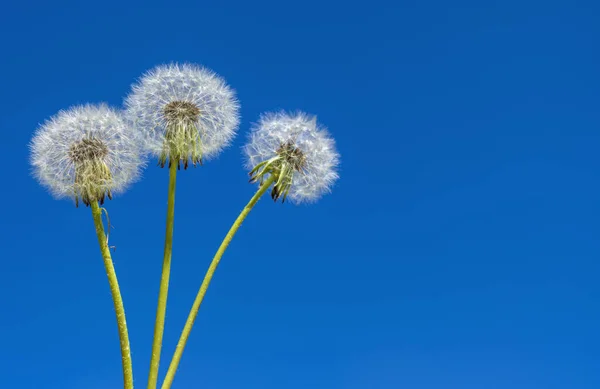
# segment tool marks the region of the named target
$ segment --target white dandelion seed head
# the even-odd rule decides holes
[[[71,198],[77,202],[82,199],[86,205],[91,201],[103,201],[105,193],[109,198],[115,193],[121,193],[140,176],[143,160],[133,136],[133,132],[118,112],[104,104],[76,106],[57,113],[37,129],[30,144],[31,155],[30,159],[35,177],[57,198]]]
[[[171,64],[156,67],[145,74],[132,88],[132,93],[125,99],[126,115],[138,132],[145,150],[160,158],[186,159],[191,158],[193,163],[216,156],[230,144],[236,133],[239,123],[239,104],[232,89],[220,77],[210,70],[196,65],[188,64]],[[178,113],[189,113],[185,120],[175,120]],[[175,128],[181,129],[180,135],[170,136],[169,129],[173,132]],[[172,109],[179,104],[179,109]],[[170,142],[171,148],[166,147]]]
[[[253,125],[250,133],[248,142],[244,148],[246,159],[246,168],[251,170],[266,161],[272,160],[282,155],[282,150],[290,158],[293,174],[288,185],[288,197],[293,203],[313,202],[317,200],[324,194],[330,192],[332,186],[339,177],[337,171],[340,160],[334,141],[325,128],[317,124],[316,117],[300,112],[295,114],[281,113],[269,113],[262,115],[258,123]],[[282,194],[281,191],[272,196],[275,200]],[[265,170],[262,174],[269,174]]]

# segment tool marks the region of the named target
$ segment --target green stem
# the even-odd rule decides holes
[[[270,175],[261,186],[242,211],[233,224],[222,242],[211,263],[192,306],[169,367],[161,389],[169,389],[171,386],[185,347],[202,302],[215,271],[225,251],[239,228],[254,206],[275,180],[274,175]]]
[[[159,292],[152,350],[152,354],[147,389],[154,389],[157,387],[158,375],[165,321],[171,262],[174,220],[175,192],[178,161],[171,160],[169,170],[169,183],[166,228],[163,264]]]
[[[133,377],[132,362],[130,352],[130,345],[123,302],[116,274],[106,236],[104,230],[102,219],[102,210],[96,201],[90,202],[96,233],[108,279],[116,314],[120,343],[124,384],[124,389],[133,389]]]

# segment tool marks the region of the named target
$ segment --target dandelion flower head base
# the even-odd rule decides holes
[[[164,109],[164,115],[168,122],[185,121],[189,121],[195,124],[200,114],[200,109],[192,103],[184,101],[174,101],[167,104]]]
[[[92,137],[89,137],[71,145],[68,155],[74,164],[75,172],[74,193],[75,203],[77,207],[80,198],[87,207],[91,202],[98,201],[103,205],[105,196],[112,200],[112,194],[110,189],[112,185],[112,176],[109,168],[105,160],[109,153],[107,145],[100,140]]]
[[[302,174],[306,163],[306,158],[304,154],[300,149],[296,147],[293,141],[291,139],[285,143],[280,145],[275,156],[256,165],[249,174],[250,176],[250,183],[258,182],[262,185],[266,174],[272,174],[275,178],[275,183],[271,193],[272,200],[277,201],[280,197],[284,203],[289,192],[293,181],[294,171]]]
[[[191,102],[183,101],[173,101],[165,105],[163,114],[166,124],[166,132],[162,151],[159,157],[159,166],[164,167],[169,159],[169,167],[172,162],[176,160],[179,168],[183,160],[184,169],[187,169],[189,159],[195,167],[197,163],[202,164],[202,141],[199,129],[198,122],[201,112],[199,108]]]

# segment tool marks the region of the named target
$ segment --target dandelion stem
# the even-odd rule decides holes
[[[170,272],[171,263],[174,219],[175,192],[176,184],[176,176],[179,161],[173,160],[169,160],[169,181],[166,228],[163,264],[159,292],[152,350],[152,354],[147,389],[154,389],[157,387],[158,375],[165,321]]]
[[[222,242],[213,259],[209,267],[195,299],[185,324],[163,383],[161,389],[169,389],[171,386],[185,347],[196,318],[201,304],[217,267],[225,251],[239,228],[252,209],[258,201],[264,194],[275,180],[275,175],[270,175],[263,183],[239,215],[233,224]]]
[[[133,379],[132,362],[130,352],[130,346],[125,314],[122,297],[120,291],[119,286],[108,243],[104,230],[102,219],[102,210],[99,206],[97,200],[90,203],[95,226],[96,233],[108,279],[115,309],[117,321],[120,343],[124,384],[124,389],[133,389]]]

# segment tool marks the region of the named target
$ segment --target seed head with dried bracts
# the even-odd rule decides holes
[[[235,135],[239,122],[239,105],[234,92],[220,77],[208,69],[189,64],[173,64],[159,66],[146,73],[132,88],[132,93],[125,99],[126,115],[136,129],[145,150],[158,157],[158,163],[162,167],[175,161],[187,168],[190,161],[194,165],[218,154],[229,144]]]
[[[94,201],[104,202],[106,196],[111,199],[113,194],[121,192],[139,177],[143,163],[138,146],[134,139],[133,132],[119,113],[105,105],[94,105],[76,106],[58,113],[39,127],[31,142],[31,162],[34,174],[43,186],[47,187],[56,198],[72,198],[77,206],[80,200],[87,206]]]
[[[317,124],[316,117],[312,117],[304,113],[290,114],[284,113],[270,113],[262,116],[259,122],[253,126],[247,144],[244,149],[247,160],[246,166],[250,171],[250,181],[262,183],[267,176],[275,175],[274,185],[270,196],[276,201],[281,198],[282,202],[289,198],[296,203],[313,202],[330,190],[333,184],[338,178],[339,155],[336,150],[335,143],[326,130]]]

